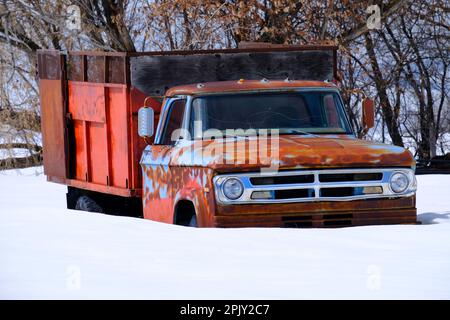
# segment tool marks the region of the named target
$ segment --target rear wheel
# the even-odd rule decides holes
[[[85,211],[90,212],[104,213],[104,211],[100,205],[99,205],[93,200],[89,197],[84,195],[79,197],[76,203],[75,208],[77,210]]]
[[[143,217],[142,197],[124,197],[81,189],[69,186],[66,196],[67,204],[68,209],[102,213],[117,216],[125,216],[141,218]]]

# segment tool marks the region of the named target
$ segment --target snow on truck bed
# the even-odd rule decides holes
[[[41,167],[19,171],[0,172],[0,298],[54,298],[61,299],[84,298],[207,299],[275,299],[334,298],[339,299],[450,298],[450,176],[438,175],[419,176],[418,204],[419,218],[424,225],[375,226],[334,229],[196,229],[163,224],[145,220],[65,210],[65,186],[45,182]]]

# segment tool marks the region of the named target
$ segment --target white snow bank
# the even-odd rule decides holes
[[[272,299],[335,298],[339,299],[450,298],[450,176],[438,175],[419,176],[418,207],[419,217],[426,225],[377,226],[334,229],[194,229],[163,224],[145,220],[79,212],[65,209],[65,186],[45,182],[45,176],[35,176],[42,168],[18,171],[0,172],[0,298],[46,298],[69,299],[73,298],[228,299]]]

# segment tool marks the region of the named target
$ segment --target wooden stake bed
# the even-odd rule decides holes
[[[88,190],[128,197],[140,197],[142,193],[142,180],[139,162],[145,143],[137,134],[137,112],[147,96],[161,96],[172,86],[202,82],[246,79],[289,79],[331,80],[336,78],[336,46],[294,46],[221,50],[131,53],[121,52],[64,52],[38,50],[38,62],[44,154],[44,171],[49,180]],[[160,104],[152,99],[155,112],[155,124],[159,120]]]

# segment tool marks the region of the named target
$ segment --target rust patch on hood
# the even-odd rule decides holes
[[[266,158],[259,156],[259,142],[267,143],[267,138],[256,137],[219,139],[206,141],[185,141],[179,144],[172,153],[171,166],[197,166],[206,167],[219,171],[235,171],[250,170],[275,164],[281,169],[364,167],[415,167],[415,162],[410,152],[401,147],[357,139],[351,136],[341,135],[311,136],[289,135],[281,135],[278,141],[278,153],[269,147],[273,144],[268,143],[268,150],[265,154]]]

